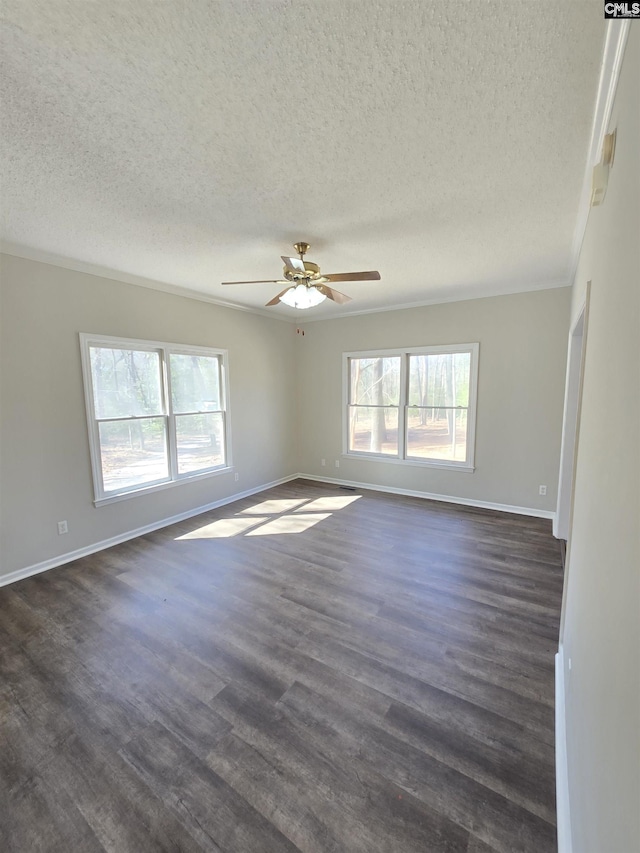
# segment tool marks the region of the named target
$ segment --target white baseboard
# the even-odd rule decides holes
[[[132,539],[258,493],[299,478],[313,481],[402,495],[523,515],[553,519],[555,513],[549,511],[438,494],[318,476],[302,473],[298,473],[259,486],[184,512],[123,533],[118,535],[7,574],[0,576],[0,587],[10,584]]]
[[[558,853],[572,853],[572,841],[570,815],[568,772],[566,741],[566,721],[563,649],[561,645],[555,657],[555,739],[556,761],[556,799],[557,821]]]
[[[237,493],[210,503],[135,529],[44,561],[0,576],[0,587],[7,585],[92,554],[129,540],[231,503],[256,494],[298,478],[298,474],[294,474],[245,491]]]
[[[497,503],[466,498],[378,485],[299,473],[298,478],[331,484],[364,489],[449,503],[488,509],[516,514],[549,519],[553,520],[556,514],[552,511]]]

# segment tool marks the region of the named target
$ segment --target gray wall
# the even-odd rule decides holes
[[[558,472],[570,299],[570,288],[561,288],[307,323],[304,337],[298,337],[300,471],[308,474],[549,511],[555,510]],[[342,352],[473,342],[480,342],[475,472],[469,473],[342,456]],[[541,483],[548,486],[547,497],[538,496]],[[327,467],[321,467],[321,457],[327,459]]]
[[[615,160],[604,205],[591,211],[574,287],[572,314],[575,319],[585,299],[586,281],[592,281],[587,334],[586,355],[564,611],[563,646],[569,788],[574,853],[627,853],[640,849],[640,328],[640,181],[638,153],[640,149],[640,26],[632,23],[611,122],[618,132]]]
[[[78,272],[5,255],[2,259],[0,350],[0,397],[3,401],[0,470],[0,576],[295,473],[296,467],[295,399],[292,390],[295,379],[295,329],[289,323]],[[85,332],[224,348],[229,350],[231,423],[237,484],[232,473],[225,473],[101,507],[94,507],[78,333]],[[67,519],[70,533],[59,537],[56,522]]]
[[[555,504],[570,290],[565,288],[309,323],[304,338],[288,323],[7,255],[2,256],[0,397],[2,401],[2,440],[0,462],[1,576],[298,472],[550,511]],[[229,349],[233,460],[239,483],[228,473],[94,508],[78,337],[80,331]],[[341,458],[342,352],[351,350],[480,341],[479,394],[475,473],[468,473]],[[67,519],[70,534],[58,537],[56,521]],[[546,499],[537,494],[541,482],[549,486]],[[333,459],[341,459],[340,471],[333,468]]]

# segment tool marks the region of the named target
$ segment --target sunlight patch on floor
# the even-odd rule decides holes
[[[357,494],[325,496],[314,499],[271,499],[262,501],[240,511],[231,517],[223,518],[197,528],[177,537],[175,541],[184,540],[229,538],[240,535],[253,536],[302,533],[311,528],[320,522],[330,518],[332,514],[345,508],[362,496]]]
[[[298,533],[304,532],[318,523],[325,520],[330,517],[331,513],[321,514],[309,514],[303,515],[286,515],[278,517],[247,532],[246,536],[255,536]]]
[[[337,511],[346,507],[361,497],[361,495],[353,495],[351,496],[330,496],[318,498],[307,502],[303,505],[294,510],[296,513],[309,511],[316,512],[321,512],[325,511],[330,512]]]
[[[282,513],[289,512],[302,505],[308,502],[307,499],[270,499],[254,505],[246,509],[241,510],[241,515],[253,514],[257,515],[270,514],[277,515]]]
[[[247,531],[254,526],[259,525],[270,520],[269,517],[259,517],[255,516],[247,517],[237,517],[221,519],[196,529],[175,539],[180,540],[228,538],[239,535]]]

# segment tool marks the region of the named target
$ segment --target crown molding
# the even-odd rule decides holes
[[[234,310],[246,312],[277,320],[296,323],[296,318],[269,313],[264,310],[216,298],[202,292],[170,283],[162,282],[95,264],[47,252],[39,249],[0,240],[0,253],[91,275],[191,299]]]
[[[593,166],[600,162],[604,138],[610,122],[630,25],[630,20],[608,20],[595,105],[595,110],[588,149],[582,188],[579,204],[570,257],[569,276],[571,283],[575,278],[590,211],[591,187]]]
[[[467,290],[448,296],[441,296],[429,299],[396,305],[336,313],[324,313],[320,316],[311,316],[305,311],[303,316],[297,315],[271,313],[261,309],[215,298],[205,293],[169,283],[157,281],[125,272],[111,269],[91,263],[47,252],[39,249],[5,241],[0,241],[0,253],[121,282],[199,301],[234,310],[242,311],[296,325],[376,313],[405,310],[441,304],[522,293],[570,286],[571,280],[553,280],[536,284],[529,284],[523,287],[505,289],[501,286],[484,285],[481,292],[471,294]]]
[[[486,286],[480,293],[471,294],[467,291],[449,296],[445,296],[414,302],[390,306],[352,311],[347,310],[337,314],[300,318],[294,319],[298,324],[337,319],[345,319],[356,316],[379,313],[387,313],[393,311],[399,311],[463,301],[471,301],[502,296],[508,296],[559,288],[570,287],[573,282],[568,279],[555,279],[541,283],[528,285],[516,289]]]

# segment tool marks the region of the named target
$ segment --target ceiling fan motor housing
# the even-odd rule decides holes
[[[284,278],[290,281],[295,281],[303,279],[316,278],[320,277],[320,269],[318,265],[309,261],[303,260],[302,262],[304,265],[305,273],[297,270],[293,270],[285,266],[284,269]]]

